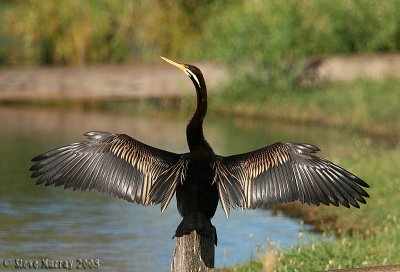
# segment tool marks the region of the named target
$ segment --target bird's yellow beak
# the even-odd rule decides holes
[[[161,56],[160,56],[163,60],[173,65],[174,66],[175,66],[181,70],[187,75],[189,76],[189,74],[186,69],[186,68],[183,64],[177,63],[173,61],[168,59]]]

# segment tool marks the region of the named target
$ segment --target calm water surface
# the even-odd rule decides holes
[[[128,134],[143,142],[178,153],[187,151],[185,133],[186,120],[163,114],[141,117],[121,114],[84,112],[80,111],[0,108],[0,258],[15,258],[38,259],[46,258],[62,260],[84,258],[99,258],[102,271],[168,271],[176,241],[171,238],[180,220],[174,201],[162,215],[158,206],[145,208],[93,192],[74,192],[60,188],[36,186],[29,176],[30,159],[39,153],[66,144],[83,139],[82,133],[92,130],[102,130]],[[367,138],[338,131],[315,127],[287,125],[265,122],[252,122],[215,118],[207,118],[205,128],[205,135],[218,154],[225,155],[249,151],[279,141],[311,142],[326,150],[321,154],[335,161],[336,151],[353,156],[357,144],[372,141]],[[213,222],[218,231],[219,244],[216,250],[216,267],[222,267],[242,263],[256,256],[256,247],[263,247],[270,241],[282,249],[298,243],[298,233],[303,230],[298,220],[274,215],[267,210],[232,211],[228,221],[219,207]],[[305,240],[310,239],[310,234],[306,234]]]

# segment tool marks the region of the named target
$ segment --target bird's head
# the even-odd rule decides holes
[[[192,81],[196,88],[197,89],[201,89],[205,87],[204,80],[202,73],[199,68],[189,64],[184,64],[178,63],[163,57],[161,57],[163,60],[169,63],[183,71]]]

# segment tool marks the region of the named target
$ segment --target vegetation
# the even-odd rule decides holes
[[[224,10],[222,15],[213,17],[207,22],[214,50],[215,57],[233,61],[254,61],[268,64],[273,60],[290,59],[311,55],[355,53],[362,52],[384,52],[400,50],[400,46],[398,38],[400,33],[399,19],[395,12],[400,6],[398,1],[385,1],[379,2],[360,0],[347,1],[343,0],[332,1],[326,0],[321,1],[317,0],[287,1],[284,6],[279,0],[270,1],[245,1]],[[227,42],[230,46],[226,46]]]
[[[0,38],[2,45],[0,52],[0,64],[7,65],[46,64],[75,64],[124,62],[136,59],[150,59],[162,53],[169,56],[183,56],[188,48],[196,48],[194,36],[202,36],[203,20],[218,6],[222,7],[229,0],[215,1],[211,0],[203,1],[198,0],[184,1],[159,1],[97,0],[81,1],[77,0],[63,1],[42,0],[14,1],[0,1],[0,20],[5,23],[0,26]]]
[[[309,89],[294,88],[288,89],[281,89],[273,85],[267,85],[263,82],[253,79],[244,80],[240,78],[227,84],[210,102],[212,107],[223,113],[250,116],[254,118],[268,118],[293,122],[314,123],[354,129],[372,134],[398,138],[400,134],[400,108],[397,103],[400,99],[400,94],[399,90],[400,82],[396,80],[373,81],[365,80],[344,84],[319,85]]]
[[[170,57],[211,58],[237,63],[250,62],[269,69],[272,74],[275,69],[285,69],[285,65],[277,66],[280,61],[297,59],[310,55],[368,52],[393,52],[400,49],[400,19],[397,12],[400,8],[400,2],[396,0],[373,1],[361,0],[340,1],[316,0],[286,1],[284,5],[278,0],[263,1],[223,0],[130,1],[124,0],[81,1],[77,0],[67,1],[36,0],[22,1],[5,0],[0,2],[0,40],[2,45],[0,49],[0,64],[6,65],[37,64],[75,64],[109,62],[122,62],[140,58],[151,59],[160,54],[164,54]]]

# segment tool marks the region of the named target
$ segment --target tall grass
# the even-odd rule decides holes
[[[33,1],[18,1],[9,3],[7,10],[3,12],[3,19],[7,25],[7,29],[4,34],[9,41],[12,48],[8,48],[7,52],[13,52],[6,61],[12,64],[28,63],[39,64],[78,64],[104,61],[111,62],[123,60],[130,54],[131,48],[129,38],[132,34],[133,16],[134,18],[133,4],[129,2],[105,1],[81,1],[77,0],[65,1]]]
[[[179,58],[212,58],[241,64],[250,62],[259,66],[256,70],[268,69],[268,77],[273,77],[273,71],[280,70],[287,71],[287,64],[282,64],[282,60],[298,59],[308,55],[365,52],[392,52],[400,50],[400,18],[397,13],[400,8],[400,2],[396,0],[370,1],[366,0],[291,0],[287,1],[233,0],[177,0],[173,1],[147,0],[132,1],[124,0],[94,0],[82,1],[76,0],[66,1],[38,0],[12,1],[0,1],[0,19],[2,23],[0,27],[0,64],[71,64],[128,61],[139,58],[151,59],[161,54]]]
[[[129,61],[136,58],[153,58],[161,53],[171,56],[181,56],[190,51],[198,49],[194,43],[194,37],[202,34],[205,19],[214,8],[229,1],[207,1],[193,0],[185,1],[181,0],[171,1],[142,0],[138,1],[118,0],[90,0],[86,1],[74,0],[69,1],[35,0],[25,1],[1,1],[0,19],[4,23],[0,30],[0,37],[4,42],[0,51],[0,64],[70,64],[103,63]]]
[[[224,11],[220,16],[213,17],[208,23],[213,42],[214,56],[232,61],[246,61],[250,60],[268,63],[276,60],[296,58],[308,55],[365,52],[379,52],[396,51],[400,49],[400,19],[397,15],[400,5],[399,1],[386,0],[382,1],[354,0],[338,0],[334,1],[324,0],[317,0],[287,1],[283,4],[280,0],[260,1],[255,0],[251,1],[245,1]]]

